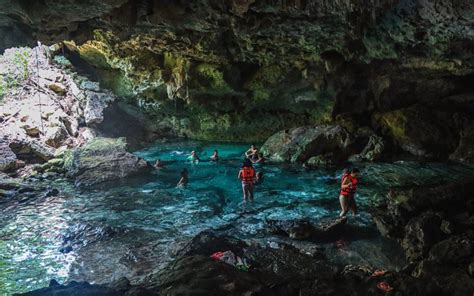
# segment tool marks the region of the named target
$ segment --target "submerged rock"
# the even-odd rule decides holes
[[[64,156],[64,166],[67,176],[75,179],[77,185],[90,185],[102,182],[116,179],[140,173],[145,172],[147,168],[147,163],[142,159],[126,151],[126,141],[122,138],[113,139],[111,138],[96,138],[82,147],[67,151]]]
[[[350,154],[351,143],[351,137],[345,128],[337,125],[320,125],[312,127],[301,127],[289,130],[280,131],[269,138],[263,145],[261,150],[264,155],[273,161],[304,162],[314,156],[321,155],[328,153],[334,153],[337,159],[343,159]]]

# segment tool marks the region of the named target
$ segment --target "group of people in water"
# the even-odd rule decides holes
[[[248,202],[254,203],[254,189],[255,185],[262,184],[264,176],[262,171],[256,172],[253,164],[261,164],[265,162],[265,159],[256,146],[252,144],[250,148],[245,153],[245,157],[237,177],[241,181],[244,205]],[[339,200],[341,208],[340,217],[346,216],[350,209],[355,216],[357,213],[357,206],[355,196],[360,172],[358,168],[353,168],[351,169],[344,169],[341,179],[341,188],[339,196]],[[187,185],[189,181],[187,168],[183,168],[177,186],[182,187]],[[196,151],[192,151],[187,160],[193,163],[199,163],[200,159]],[[210,157],[210,161],[219,162],[219,155],[218,150],[214,150],[213,154]],[[164,168],[164,163],[159,159],[154,164],[155,168],[159,169]]]

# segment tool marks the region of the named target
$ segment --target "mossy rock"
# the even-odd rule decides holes
[[[434,111],[418,106],[414,106],[409,108],[401,109],[380,114],[376,114],[374,118],[376,122],[381,128],[383,133],[391,138],[399,146],[404,150],[416,156],[446,156],[455,149],[454,143],[457,143],[457,135],[453,132],[453,128],[449,119],[446,114]]]

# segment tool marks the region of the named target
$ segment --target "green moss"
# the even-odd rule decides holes
[[[223,72],[219,69],[217,65],[204,63],[197,66],[195,70],[198,77],[204,80],[212,89],[217,90],[223,91],[225,92],[232,91],[231,87],[225,82]]]
[[[406,115],[407,110],[397,110],[385,113],[380,116],[380,121],[382,125],[392,136],[397,142],[402,143],[407,139],[406,131],[407,127],[407,113]]]

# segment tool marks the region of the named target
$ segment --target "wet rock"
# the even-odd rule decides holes
[[[14,169],[16,166],[17,157],[16,156],[9,146],[7,141],[2,139],[0,139],[0,171],[6,171],[12,169]]]
[[[337,159],[334,155],[333,153],[327,153],[329,154],[315,156],[311,157],[308,161],[304,163],[304,167],[311,168],[328,168],[333,167],[337,164],[336,163],[335,159]]]
[[[266,222],[268,227],[267,228],[271,233],[282,234],[286,235],[291,238],[296,239],[302,240],[307,239],[311,237],[315,234],[316,230],[314,226],[307,220],[275,220],[267,219]]]
[[[267,226],[267,230],[272,233],[285,235],[293,239],[300,240],[325,240],[337,237],[343,234],[347,220],[346,218],[338,218],[326,222],[323,224],[316,227],[307,220],[276,220],[268,219],[266,220]]]
[[[58,127],[53,127],[48,129],[45,136],[45,143],[50,146],[55,148],[59,148],[62,144],[64,140],[68,137],[68,134],[64,127],[60,126],[56,126]]]
[[[230,250],[234,253],[238,255],[242,255],[242,249],[247,246],[244,242],[233,238],[232,237],[218,236],[214,233],[210,231],[203,231],[197,235],[183,247],[176,251],[174,255],[177,256],[205,255],[210,255],[216,252]]]
[[[349,134],[343,127],[335,125],[322,125],[311,127],[301,127],[289,130],[280,131],[269,138],[262,147],[262,153],[272,161],[304,162],[313,156],[322,155],[329,153],[333,153],[341,158],[347,157],[350,152],[351,138]]]
[[[180,258],[173,262],[155,277],[150,287],[152,290],[156,289],[167,295],[252,295],[264,291],[264,286],[256,279],[254,274],[243,272],[225,263],[214,261],[207,256],[197,255]]]
[[[441,220],[438,216],[431,212],[425,212],[418,217],[412,218],[405,227],[405,235],[401,242],[401,246],[405,249],[407,259],[412,262],[424,257],[433,245],[442,238],[442,233],[440,228],[441,224]]]
[[[55,295],[74,296],[84,295],[85,296],[93,296],[98,295],[111,296],[120,295],[117,291],[102,285],[92,285],[86,282],[79,283],[74,281],[72,281],[65,285],[60,285],[56,280],[51,280],[49,287],[37,290],[30,292],[19,294],[15,294],[13,295],[34,296],[51,296]]]
[[[457,236],[452,236],[444,240],[437,243],[433,246],[429,252],[429,260],[433,261],[437,263],[455,265],[467,260],[474,254],[474,240],[466,236],[459,235]]]
[[[146,162],[142,159],[130,153],[126,152],[126,141],[122,138],[113,139],[109,138],[96,138],[82,147],[66,152],[64,158],[64,166],[67,176],[75,179],[77,185],[89,185],[120,178],[140,173],[145,172],[147,168]]]

